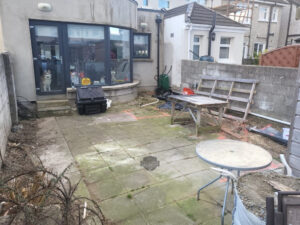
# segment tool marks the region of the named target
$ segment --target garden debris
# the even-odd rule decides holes
[[[289,128],[284,128],[283,131],[279,131],[274,128],[270,125],[268,125],[260,129],[258,129],[255,127],[253,127],[249,128],[249,131],[260,134],[273,140],[279,143],[280,144],[287,146],[288,141],[288,137],[287,133],[289,133]]]

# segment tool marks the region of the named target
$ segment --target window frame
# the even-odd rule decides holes
[[[279,14],[278,8],[274,7],[273,6],[272,13],[271,22],[277,23],[278,21],[278,12]],[[275,14],[275,18],[274,16]]]
[[[64,76],[63,77],[65,85],[65,89],[71,87],[70,66],[70,62],[69,51],[70,51],[68,43],[68,33],[67,29],[68,25],[80,25],[95,26],[99,26],[104,27],[105,57],[104,61],[105,63],[105,76],[106,84],[102,86],[111,86],[129,83],[133,83],[133,29],[127,27],[102,24],[81,23],[75,22],[67,22],[55,21],[43,20],[29,19],[29,25],[28,29],[30,30],[31,36],[31,44],[33,55],[36,50],[34,36],[32,35],[33,31],[32,27],[34,27],[37,25],[55,25],[61,27],[61,35],[63,59],[64,64],[63,69]],[[110,44],[110,33],[109,31],[110,27],[118,28],[123,29],[129,30],[129,45],[130,57],[129,61],[130,65],[129,70],[130,74],[129,76],[129,80],[121,83],[115,84],[112,81],[111,73]],[[34,65],[35,74],[37,68],[36,69]],[[38,87],[37,82],[35,87]],[[36,92],[40,95],[42,94]],[[65,93],[65,91],[61,93]]]
[[[149,0],[142,0],[142,5],[146,7],[149,6]]]
[[[233,37],[232,39],[232,37],[220,37],[219,52],[219,60],[223,61],[221,60],[224,60],[225,61],[230,59],[230,50],[232,42]],[[221,58],[220,55],[222,46],[224,48],[228,48],[228,58]],[[223,44],[221,43],[222,39],[222,38],[226,38],[230,40],[230,43],[228,44]]]
[[[259,6],[259,17],[258,21],[264,22],[268,22],[269,18],[270,11],[270,7],[266,6],[262,5],[264,6]],[[261,11],[262,9],[266,9],[266,18],[263,18],[261,17],[262,15]],[[263,14],[265,14],[264,12]]]
[[[192,44],[193,42],[192,48],[194,53],[194,46],[199,46],[199,53],[198,51],[199,58],[197,59],[195,55],[193,53],[192,56],[192,60],[198,60],[200,59],[200,52],[201,48],[200,50],[201,45],[202,35],[200,35],[194,34],[193,36],[193,40]],[[199,41],[197,42],[195,42],[195,37],[198,37],[199,39]]]
[[[170,0],[158,0],[158,5],[160,9],[164,9],[162,8],[169,9],[170,7]],[[161,1],[165,2],[167,5],[167,7],[160,7],[161,3]]]
[[[135,59],[150,59],[151,57],[151,33],[150,33],[134,32],[133,35],[133,53],[132,58]],[[135,56],[134,51],[134,36],[136,35],[147,36],[148,38],[148,56]]]
[[[265,44],[263,43],[258,42],[254,42],[253,49],[253,57],[256,52],[257,57],[258,56],[260,52],[261,54],[265,49]],[[257,51],[255,52],[255,47],[256,43],[258,45],[262,45],[262,51],[261,52]],[[259,50],[259,48],[256,49]]]

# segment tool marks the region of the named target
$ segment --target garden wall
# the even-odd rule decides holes
[[[4,59],[2,54],[0,54],[0,151],[2,156],[4,157],[8,136],[9,135],[12,123],[10,112],[9,96],[8,91],[5,66]],[[2,161],[0,161],[0,165],[2,165]]]
[[[292,167],[294,177],[295,176],[300,177],[300,66],[299,68],[298,75],[297,86],[294,97],[294,110],[292,111],[293,115],[292,123],[291,128],[289,142],[289,146],[288,144],[289,150],[289,158],[288,156],[290,166]]]
[[[187,60],[183,60],[181,69],[182,77],[182,86],[188,86],[192,88],[197,84],[201,75],[207,75],[228,78],[234,78],[255,79],[259,81],[254,98],[254,103],[251,107],[251,112],[254,113],[270,117],[287,122],[291,122],[294,108],[294,94],[296,89],[297,73],[297,68],[269,67],[247,65],[237,65],[214,63]]]

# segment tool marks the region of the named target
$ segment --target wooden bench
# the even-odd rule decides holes
[[[255,89],[257,84],[258,84],[258,80],[250,79],[228,78],[217,77],[209,76],[201,76],[195,92],[197,94],[226,101],[228,103],[228,107],[226,107],[223,115],[224,117],[234,119],[243,122],[247,119],[247,116],[250,111],[251,104],[253,104],[253,97],[255,93]],[[234,111],[238,112],[243,114],[242,117],[235,116],[227,114],[228,109]]]

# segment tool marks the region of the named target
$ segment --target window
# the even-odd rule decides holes
[[[259,9],[259,21],[268,21],[269,19],[269,7],[264,6],[260,6]]]
[[[134,44],[133,57],[136,58],[150,58],[150,45],[151,35],[149,34],[136,34],[138,33],[134,34]]]
[[[81,79],[85,77],[90,78],[92,84],[99,84],[103,85],[107,83],[105,73],[105,54],[104,27],[100,26],[84,25],[72,25],[67,25],[68,33],[69,56],[70,62],[70,66],[69,64],[71,82],[72,86],[77,85],[81,83]]]
[[[169,7],[169,0],[158,0],[159,2],[159,6],[160,10],[161,8],[165,8],[168,9]]]
[[[111,72],[111,83],[114,84],[122,83],[131,81],[130,80],[131,63],[130,60],[130,31],[127,29],[123,29],[114,27],[110,27],[109,32],[110,30],[110,53],[111,69],[110,74]]]
[[[254,50],[253,54],[254,56],[258,56],[260,52],[261,53],[262,53],[264,49],[264,44],[259,43],[255,43],[254,46]]]
[[[197,35],[194,35],[193,42],[193,60],[199,60],[200,56],[200,44],[201,36]]]
[[[277,8],[273,8],[272,13],[272,19],[271,17],[272,21],[273,22],[277,22],[278,14],[278,9]]]
[[[247,58],[248,52],[248,47],[247,43],[244,43],[243,46],[243,58]]]
[[[229,54],[230,48],[231,38],[227,37],[221,37],[220,44],[220,49],[219,58],[222,59],[229,59]]]
[[[148,0],[143,0],[143,6],[148,6]]]

